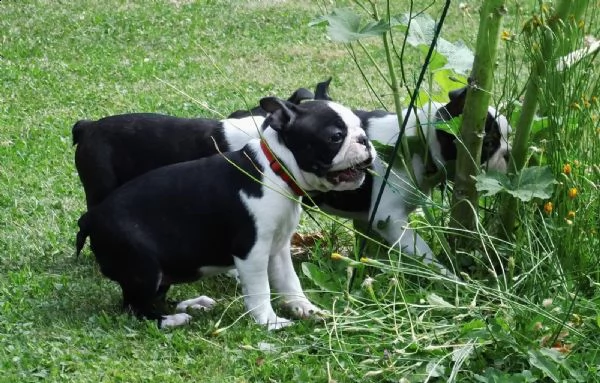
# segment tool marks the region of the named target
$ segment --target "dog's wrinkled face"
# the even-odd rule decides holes
[[[271,113],[264,123],[278,132],[281,141],[291,152],[301,172],[302,183],[312,190],[326,191],[335,190],[339,191],[355,189],[361,185],[365,177],[365,170],[372,162],[375,156],[375,151],[362,128],[360,119],[349,109],[339,104],[327,101],[309,101],[299,105],[295,105],[270,98],[261,100],[261,106]]]
[[[481,165],[488,170],[492,170],[504,173],[507,171],[511,147],[508,142],[508,136],[511,132],[511,128],[507,118],[499,113],[492,107],[488,107],[488,112],[485,123],[485,134],[483,140],[481,156]],[[449,93],[450,101],[443,107],[438,110],[435,117],[442,120],[448,120],[459,116],[463,113],[467,91],[467,87],[455,90]],[[437,137],[441,147],[442,157],[447,161],[456,160],[456,146],[454,142],[456,138],[448,133],[441,131],[437,131]]]
[[[506,174],[507,170],[511,147],[508,142],[508,136],[511,132],[511,127],[506,117],[498,113],[493,107],[489,107],[485,125],[485,135],[483,139],[483,143],[481,157],[481,161],[482,165],[486,166],[488,170],[495,170]]]

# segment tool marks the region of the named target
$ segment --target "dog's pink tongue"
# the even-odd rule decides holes
[[[337,184],[343,182],[351,182],[357,179],[360,174],[359,170],[353,168],[349,168],[344,170],[330,173],[328,179],[332,182]]]
[[[347,169],[349,170],[342,171],[339,176],[340,182],[347,182],[352,181],[355,179],[356,179],[358,171],[357,171],[353,169]]]

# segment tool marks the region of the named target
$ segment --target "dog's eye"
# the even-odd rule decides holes
[[[336,144],[338,144],[342,142],[344,138],[344,136],[341,132],[337,132],[330,137],[330,142]]]

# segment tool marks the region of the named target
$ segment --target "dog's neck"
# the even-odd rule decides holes
[[[260,145],[261,149],[266,157],[267,161],[269,162],[269,166],[273,172],[281,178],[291,189],[299,198],[306,195],[305,191],[301,188],[291,176],[289,172],[282,163],[273,153],[264,139],[260,139]]]

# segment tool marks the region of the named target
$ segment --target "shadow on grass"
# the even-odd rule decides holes
[[[28,323],[39,329],[56,327],[76,329],[92,325],[99,325],[107,329],[118,324],[137,327],[144,326],[143,322],[126,312],[122,307],[121,291],[118,285],[101,275],[92,255],[89,251],[84,251],[77,259],[70,253],[62,253],[40,268],[27,268],[9,271],[0,286],[6,299],[1,306],[8,322],[17,323]],[[208,295],[225,304],[219,305],[210,312],[192,312],[193,322],[205,324],[208,330],[210,322],[217,322],[228,304],[235,299],[236,283],[233,279],[223,276],[218,276],[190,284],[173,286],[168,295],[169,301],[178,301],[202,295]],[[241,301],[232,311],[232,315],[240,315]]]

